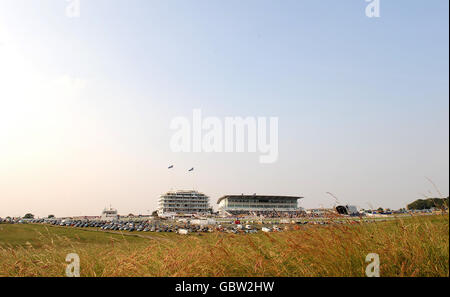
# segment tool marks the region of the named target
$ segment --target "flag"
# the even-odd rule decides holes
[[[188,170],[190,172],[194,170],[194,168],[192,168]]]
[[[170,169],[174,168],[174,165],[171,165],[167,168]]]

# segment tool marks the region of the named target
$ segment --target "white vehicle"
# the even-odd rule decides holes
[[[184,229],[178,229],[177,233],[183,235],[187,235],[188,234],[188,230]]]

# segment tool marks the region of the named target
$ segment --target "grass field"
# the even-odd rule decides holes
[[[39,225],[0,225],[0,276],[64,276],[66,267],[65,258],[68,253],[78,253],[81,260],[81,276],[286,276],[290,277],[303,276],[365,276],[366,258],[367,253],[377,253],[380,257],[380,276],[449,276],[449,215],[430,216],[405,218],[392,221],[360,224],[315,226],[294,226],[297,230],[275,233],[244,234],[240,235],[216,233],[183,236],[171,233],[156,233],[116,234],[91,230]]]

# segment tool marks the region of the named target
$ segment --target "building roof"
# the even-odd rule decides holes
[[[217,204],[218,204],[223,200],[229,198],[235,198],[254,199],[268,199],[272,198],[285,199],[301,199],[305,197],[295,196],[289,196],[269,195],[255,195],[257,194],[251,195],[246,195],[240,194],[242,195],[226,195],[218,199]]]
[[[172,190],[160,195],[163,196],[181,194],[181,195],[188,194],[189,196],[189,194],[193,195],[192,194],[200,196],[207,196],[205,194],[195,190]]]

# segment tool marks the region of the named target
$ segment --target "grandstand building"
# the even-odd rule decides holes
[[[106,221],[111,221],[118,220],[119,218],[118,211],[110,206],[109,208],[105,208],[102,213],[100,219]]]
[[[212,210],[209,204],[209,197],[202,193],[195,191],[170,191],[160,196],[158,203],[158,215],[162,216],[166,215],[189,214],[209,214]]]
[[[264,195],[241,195],[227,195],[220,198],[217,202],[220,215],[247,214],[263,214],[271,212],[279,213],[290,212],[296,212],[300,210],[298,207],[298,200],[304,197],[286,196]]]

